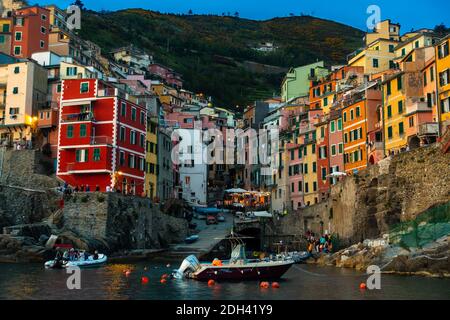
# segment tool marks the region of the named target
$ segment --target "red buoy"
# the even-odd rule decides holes
[[[265,289],[269,288],[269,283],[267,282],[261,282],[260,285],[260,287]]]
[[[148,277],[144,276],[141,278],[141,282],[144,284],[148,283],[149,281]]]
[[[359,288],[362,289],[366,289],[366,283],[362,282],[361,284],[360,282]]]
[[[160,280],[161,285],[162,284],[164,284],[168,281],[164,278]]]
[[[167,279],[168,277],[168,275],[167,274],[163,274],[161,278],[163,279]]]
[[[272,288],[276,288],[274,289],[280,288],[280,286],[278,282],[273,282],[272,284]]]
[[[215,285],[215,281],[212,279],[211,278],[208,282],[208,286],[214,286]]]

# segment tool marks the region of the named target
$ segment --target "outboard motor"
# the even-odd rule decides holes
[[[201,267],[200,263],[196,256],[192,255],[191,255],[184,259],[178,270],[175,271],[173,275],[175,279],[180,279],[184,277],[187,272],[194,272],[200,269]]]

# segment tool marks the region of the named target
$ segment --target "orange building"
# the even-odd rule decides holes
[[[351,91],[347,97],[343,102],[342,119],[343,117],[344,145],[344,163],[345,171],[349,173],[366,168],[368,164],[367,133],[374,130],[379,121],[378,116],[378,108],[381,103],[381,93],[376,82],[365,84]]]
[[[50,11],[44,8],[37,6],[27,7],[13,12],[14,23],[12,27],[11,50],[11,55],[20,58],[31,58],[32,53],[48,51],[49,37],[49,27]]]

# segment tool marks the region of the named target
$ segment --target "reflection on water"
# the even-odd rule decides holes
[[[163,261],[149,261],[144,263],[130,264],[109,264],[101,268],[82,269],[81,290],[68,290],[66,284],[67,279],[70,275],[64,270],[45,270],[41,264],[0,264],[0,299],[116,299],[190,299],[281,299],[285,300],[294,299],[450,299],[450,279],[381,275],[381,290],[359,290],[359,284],[368,278],[365,274],[349,269],[344,269],[306,265],[294,265],[280,281],[281,289],[260,289],[258,281],[226,283],[218,283],[210,288],[206,283],[189,280],[170,280],[165,284],[160,283],[161,275],[172,272]],[[150,279],[148,284],[141,284],[141,276],[146,276]],[[123,272],[127,269],[133,270],[128,278]]]

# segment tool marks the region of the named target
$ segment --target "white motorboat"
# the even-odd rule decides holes
[[[98,258],[94,260],[94,255],[90,255],[87,259],[81,258],[77,260],[69,261],[62,259],[58,259],[50,260],[44,263],[45,268],[51,268],[56,269],[72,267],[88,267],[99,266],[106,263],[107,261],[107,256],[104,254],[98,254]]]

